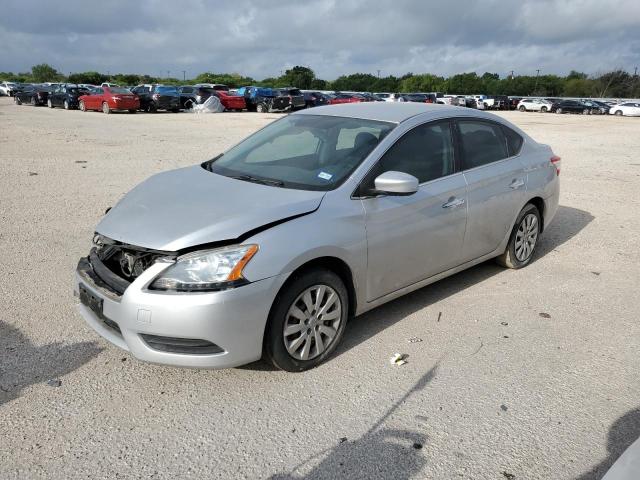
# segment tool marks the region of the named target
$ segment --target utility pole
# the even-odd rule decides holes
[[[167,78],[170,78],[170,70],[167,70]]]
[[[510,79],[513,80],[514,76],[514,70],[511,70],[510,75]]]
[[[182,71],[183,75],[183,81],[186,81],[186,71],[184,70]]]
[[[378,80],[380,78],[380,74],[381,70],[379,68],[377,71],[377,76]]]
[[[537,89],[538,79],[540,70],[538,68],[536,71],[536,79],[535,83],[534,90],[533,94],[536,95]]]

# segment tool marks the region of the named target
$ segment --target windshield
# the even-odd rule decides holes
[[[330,190],[340,185],[395,126],[391,123],[361,119],[315,115],[292,115],[284,118],[267,126],[206,165],[207,169],[221,175],[288,188],[308,190]]]

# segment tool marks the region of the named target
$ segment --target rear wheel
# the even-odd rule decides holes
[[[84,100],[80,100],[79,105],[79,109],[84,112],[86,112],[87,111],[86,106]]]
[[[36,106],[37,105],[37,101],[36,97],[31,97],[31,98],[30,102],[32,106]]]
[[[558,114],[562,114],[563,112],[562,108],[557,108],[556,113]]]
[[[175,113],[177,113],[181,110],[178,108],[174,108],[170,110],[172,111],[170,112]]]
[[[22,101],[21,100],[18,96],[14,96],[14,101],[16,105],[22,105]]]
[[[103,113],[108,114],[112,113],[111,112],[111,110],[109,106],[108,102],[103,102],[102,107],[102,109]]]
[[[70,108],[69,102],[66,99],[65,101],[64,99],[63,106],[65,110],[69,110]]]
[[[519,269],[529,264],[533,257],[540,231],[541,219],[538,208],[531,204],[527,204],[520,213],[516,221],[513,229],[506,249],[504,253],[495,259],[496,261],[503,266],[514,269]]]
[[[519,111],[524,112],[526,111],[525,105],[524,107],[523,105],[519,107]]]
[[[128,110],[130,114],[133,114],[137,113],[137,110],[133,109],[129,109],[131,110]]]
[[[157,109],[151,104],[149,104],[145,109],[146,112],[149,113],[156,113],[157,111]]]
[[[584,109],[582,113],[584,115],[586,115],[590,114],[590,110],[588,109]]]
[[[184,108],[185,110],[189,110],[193,108],[194,102],[191,100],[186,100],[184,104]]]
[[[261,103],[256,106],[256,111],[259,113],[266,113],[268,110],[265,104]]]
[[[322,269],[313,269],[299,274],[286,284],[276,298],[270,314],[265,337],[265,355],[278,368],[293,372],[303,371],[315,367],[324,361],[334,352],[342,337],[348,317],[348,292],[340,277],[330,270]]]
[[[47,102],[47,106],[50,108],[54,108],[54,106],[50,98],[49,100],[48,98]]]
[[[624,113],[620,110],[617,110],[613,113],[617,116],[622,116],[623,114]]]
[[[548,109],[546,108],[548,107],[545,106],[541,107],[541,111],[542,113],[546,113]]]

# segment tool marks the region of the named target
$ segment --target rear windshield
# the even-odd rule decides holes
[[[161,93],[176,94],[178,93],[176,87],[162,86],[156,87],[156,92]]]

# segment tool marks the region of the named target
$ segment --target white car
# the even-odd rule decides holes
[[[381,92],[379,93],[374,93],[374,95],[380,98],[386,102],[391,102],[404,101],[399,93],[385,93]]]
[[[12,96],[17,89],[17,87],[16,83],[12,82],[3,82],[1,83],[0,84],[0,94],[8,96]]]
[[[115,83],[114,83],[105,82],[101,84],[101,87],[115,88],[120,87],[120,85]]]
[[[628,102],[613,106],[612,106],[609,111],[610,114],[621,116],[640,116],[640,103],[632,102]]]
[[[545,113],[551,110],[552,103],[546,100],[542,99],[523,99],[518,103],[517,108],[520,112],[530,111],[536,111]]]

